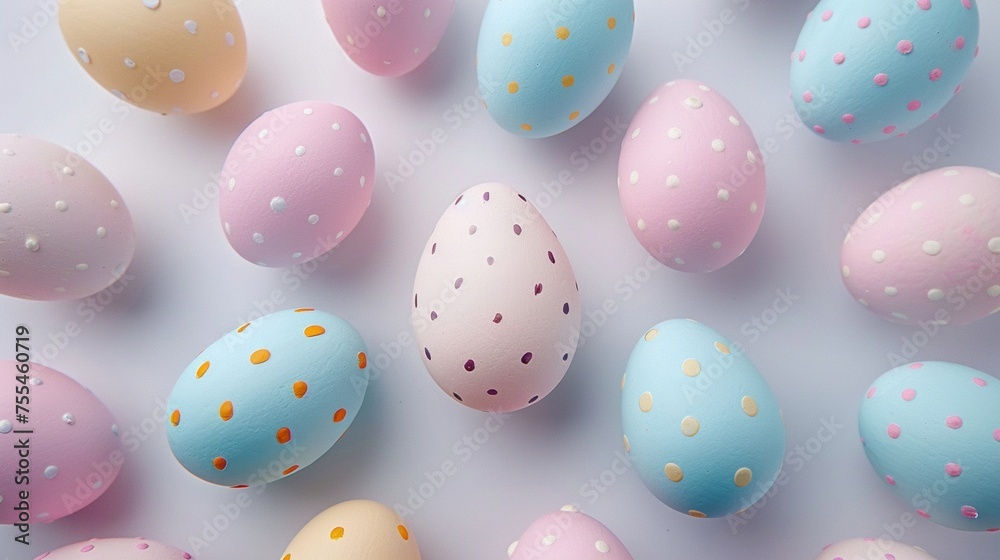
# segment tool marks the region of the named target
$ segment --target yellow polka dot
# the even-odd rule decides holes
[[[178,426],[180,421],[180,411],[175,409],[171,414],[170,419],[170,421],[173,426]]]
[[[700,374],[701,370],[701,365],[699,361],[695,359],[686,359],[682,364],[682,370],[684,374],[690,377],[694,377]]]
[[[408,541],[409,539],[409,535],[408,531],[405,526],[401,525],[397,525],[397,530],[400,535],[402,539]]]
[[[654,329],[651,329],[645,334],[644,339],[647,341],[651,341],[656,338],[658,334],[658,330]]]
[[[330,538],[333,540],[338,540],[344,537],[344,527],[335,527],[330,534]]]
[[[566,40],[570,36],[570,32],[569,27],[561,26],[556,29],[556,35],[558,39],[562,40]]]
[[[224,470],[227,466],[227,462],[225,458],[221,457],[216,457],[213,461],[214,468],[220,471]]]
[[[725,355],[729,355],[731,352],[728,346],[721,342],[715,342],[714,346],[719,352]]]
[[[204,376],[204,375],[208,370],[210,366],[210,361],[205,361],[198,369],[196,373],[196,378],[200,378]]]
[[[530,131],[534,129],[533,128],[530,124],[526,123],[525,123],[521,125],[522,130],[526,131]]]
[[[758,411],[758,405],[752,397],[748,396],[744,396],[741,402],[741,406],[744,412],[749,416],[753,417],[757,415]]]
[[[508,88],[509,93],[514,94],[516,94],[519,90],[519,86],[518,82],[514,81],[511,81],[508,85],[507,90]]]
[[[734,476],[734,483],[739,487],[744,487],[751,483],[752,477],[752,471],[748,468],[743,467],[737,470]]]
[[[695,435],[699,432],[700,428],[700,424],[698,420],[691,416],[687,416],[682,420],[681,425],[681,429],[682,433],[686,436],[691,437]]]
[[[612,30],[616,28],[617,24],[617,22],[616,18],[612,17],[608,19],[607,24],[608,28]]]
[[[357,356],[358,360],[358,365],[359,369],[365,369],[367,366],[367,357],[364,352],[360,352]]]
[[[669,480],[676,483],[682,481],[684,474],[681,468],[677,464],[673,463],[667,463],[664,469],[665,474]]]
[[[626,379],[627,373],[628,372],[624,373],[623,374],[621,381],[621,389],[623,392]]]
[[[299,469],[299,465],[295,464],[291,466],[282,471],[282,474],[286,476],[289,475]]]
[[[293,393],[296,398],[303,398],[308,390],[308,384],[303,381],[298,381],[293,384]]]
[[[689,510],[688,515],[689,515],[696,518],[707,518],[707,515],[700,511],[692,509],[693,510]]]
[[[247,329],[250,325],[249,321],[248,323],[245,323],[238,328],[236,332],[241,333]]]
[[[569,120],[573,121],[577,119],[580,115],[580,111],[573,111],[569,116]]]
[[[279,444],[285,444],[290,441],[291,437],[290,429],[286,427],[281,427],[276,433],[276,439]]]
[[[313,308],[298,308],[293,311],[297,313],[306,312],[311,312],[316,310]]]
[[[251,354],[250,359],[251,363],[257,365],[268,361],[271,356],[270,352],[265,349],[258,349]]]
[[[616,65],[613,63],[609,65],[608,70],[608,74],[612,74],[614,73],[616,69]]]
[[[314,337],[319,336],[325,334],[326,330],[322,326],[316,325],[312,325],[305,328],[304,333],[305,337]]]
[[[509,46],[512,42],[512,35],[509,33],[504,33],[502,36],[501,41],[504,47],[505,46]]]
[[[648,412],[652,409],[653,403],[653,398],[650,392],[646,391],[640,396],[639,403],[639,407],[642,412]]]
[[[223,421],[227,421],[231,419],[233,415],[233,403],[230,401],[225,401],[220,405],[219,412],[220,417]]]
[[[333,418],[334,422],[337,423],[342,422],[346,418],[347,412],[344,408],[341,408],[336,411]]]
[[[562,78],[561,82],[564,87],[572,87],[575,83],[575,77],[572,75],[567,75]]]
[[[623,440],[626,453],[630,453],[630,444],[627,435],[623,435]]]

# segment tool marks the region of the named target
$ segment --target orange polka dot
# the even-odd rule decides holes
[[[231,401],[224,401],[220,406],[219,410],[219,414],[222,420],[227,421],[231,419],[233,415],[233,405]]]
[[[616,18],[612,17],[608,19],[607,24],[608,28],[612,30],[616,28],[617,22]]]
[[[201,378],[208,370],[210,366],[210,361],[205,361],[198,369],[196,373],[196,378]]]
[[[347,413],[346,409],[342,408],[336,411],[333,418],[334,422],[338,423],[342,421],[346,418]]]
[[[570,35],[570,31],[566,26],[561,26],[556,29],[556,35],[558,39],[563,40],[567,40]]]
[[[509,46],[512,42],[512,35],[509,33],[504,33],[501,39],[503,46]]]
[[[291,560],[291,554],[285,554],[282,558],[282,560]]]
[[[244,484],[238,484],[240,485],[231,486],[232,489],[243,489],[248,488],[248,485]]]
[[[269,360],[271,356],[271,354],[268,350],[264,349],[259,349],[251,353],[250,360],[252,364],[258,365],[265,362]]]
[[[693,517],[698,518],[707,518],[706,514],[700,511],[692,509],[693,510],[689,510],[688,514]]]
[[[289,442],[291,438],[291,434],[289,428],[283,427],[278,430],[276,434],[276,438],[279,444],[284,444]]]
[[[299,467],[300,466],[296,464],[289,467],[282,472],[282,474],[286,476],[296,471]]]
[[[175,409],[171,414],[170,419],[171,424],[174,426],[178,426],[178,425],[180,421],[180,411]]]
[[[409,535],[408,531],[405,526],[401,525],[397,525],[397,530],[403,539],[408,541],[409,537]]]
[[[238,333],[241,333],[247,329],[250,325],[250,323],[244,323],[244,324],[240,326],[237,330]]]
[[[358,352],[358,365],[359,369],[365,369],[367,366],[367,357],[365,353],[364,352],[360,352],[359,354]]]
[[[297,313],[304,312],[311,312],[316,310],[313,308],[298,308],[293,311]]]
[[[573,111],[569,116],[569,120],[576,120],[580,115],[580,111]]]
[[[322,326],[316,325],[311,325],[304,330],[305,337],[314,337],[319,336],[325,334],[326,330]]]
[[[608,74],[612,74],[615,72],[616,66],[613,62],[611,65],[610,63],[608,70]]]
[[[303,398],[308,390],[308,386],[306,382],[302,381],[298,381],[293,384],[293,392],[296,398]]]
[[[521,125],[522,130],[527,131],[531,131],[533,128],[530,124],[526,123],[525,123]]]
[[[514,81],[513,81],[508,84],[508,88],[509,93],[514,94],[518,92],[519,90],[519,86],[518,82]]]
[[[330,538],[333,540],[338,540],[344,537],[344,527],[335,527],[330,534]]]
[[[220,471],[224,470],[227,466],[227,462],[225,458],[221,457],[216,457],[213,461],[213,465],[216,469]]]
[[[567,75],[562,78],[561,82],[563,86],[564,87],[568,87],[566,88],[573,86],[575,83],[575,77],[571,75]]]

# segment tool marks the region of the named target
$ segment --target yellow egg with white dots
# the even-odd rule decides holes
[[[281,560],[420,560],[421,556],[417,543],[405,521],[390,508],[377,502],[366,500],[351,500],[333,506],[318,514],[299,531],[282,554]]]

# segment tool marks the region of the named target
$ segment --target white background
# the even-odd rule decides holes
[[[915,337],[915,359],[955,361],[998,375],[997,344],[1000,316],[925,337],[910,327],[892,325],[853,302],[839,279],[839,248],[846,228],[878,194],[915,172],[913,157],[998,169],[996,90],[1000,89],[1000,9],[992,2],[982,2],[982,49],[959,97],[934,122],[899,140],[858,147],[831,143],[796,127],[788,94],[788,59],[810,2],[783,0],[638,1],[633,51],[618,87],[594,115],[568,133],[545,140],[523,140],[503,132],[481,108],[449,121],[445,111],[476,95],[475,44],[486,0],[460,0],[440,50],[413,75],[394,80],[372,77],[351,64],[336,46],[317,0],[294,3],[248,0],[239,3],[250,44],[248,76],[237,96],[216,111],[189,117],[167,117],[121,106],[78,67],[52,20],[16,50],[7,42],[40,8],[34,0],[5,0],[0,7],[0,130],[37,136],[83,152],[122,192],[138,228],[139,249],[128,286],[88,322],[75,303],[26,302],[0,296],[0,359],[14,356],[5,343],[18,323],[30,325],[50,364],[87,385],[109,406],[127,433],[127,461],[120,477],[100,500],[76,515],[33,529],[30,553],[13,543],[14,529],[0,527],[0,556],[19,559],[94,536],[145,536],[191,550],[193,536],[209,544],[194,555],[200,559],[274,559],[305,522],[328,505],[359,497],[400,504],[447,460],[459,469],[406,519],[427,560],[504,559],[506,547],[538,516],[572,501],[613,529],[638,559],[683,558],[811,559],[827,543],[850,537],[882,535],[908,511],[870,469],[858,440],[856,414],[865,389]],[[462,438],[483,435],[488,416],[458,405],[435,386],[412,347],[392,345],[408,333],[412,279],[424,242],[449,201],[466,188],[483,181],[506,181],[535,201],[564,244],[579,279],[585,313],[611,302],[617,311],[586,338],[561,386],[539,404],[504,419],[503,426],[471,454]],[[235,504],[236,492],[202,482],[185,472],[171,455],[164,436],[162,405],[182,369],[207,345],[254,313],[270,307],[314,306],[344,316],[363,333],[378,371],[356,423],[336,447],[305,471],[266,487],[231,522],[220,517]],[[619,380],[632,346],[649,326],[673,317],[695,317],[744,345],[782,403],[789,451],[803,446],[802,460],[786,463],[788,480],[748,522],[691,519],[660,504],[620,462]],[[649,272],[646,253],[632,236],[622,215],[615,184],[618,142],[582,171],[570,157],[601,134],[606,119],[629,120],[639,104],[658,84],[680,77],[700,78],[737,105],[761,144],[773,138],[778,148],[768,159],[769,194],[763,227],[744,257],[712,275],[693,276],[662,268]],[[303,281],[245,262],[228,246],[218,220],[213,179],[238,133],[259,114],[276,106],[305,99],[329,100],[351,109],[367,124],[376,147],[379,175],[372,205],[357,230]],[[996,558],[1000,534],[964,534],[921,520],[902,537],[942,559]],[[404,183],[391,189],[384,176],[438,127],[448,138]],[[726,8],[736,21],[700,38],[708,46],[681,69],[673,57]],[[770,315],[777,290],[788,290],[799,299],[764,332],[749,325],[755,318]],[[543,197],[543,182],[555,180],[563,170],[573,179],[555,199]],[[71,323],[80,329],[64,348],[44,347]],[[830,419],[842,428],[825,444],[813,438]],[[959,136],[943,152],[932,149],[941,128]],[[110,134],[90,133],[104,118],[114,126]],[[625,291],[630,276],[646,280]],[[182,205],[204,209],[185,216]],[[213,521],[227,529],[205,532]]]

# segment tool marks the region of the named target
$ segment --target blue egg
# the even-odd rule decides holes
[[[979,36],[979,16],[976,0],[822,0],[808,16],[791,57],[791,95],[799,116],[808,127],[823,137],[837,141],[858,143],[878,141],[904,135],[935,116],[957,92],[976,54]]]
[[[922,362],[897,367],[880,376],[868,390],[860,408],[859,427],[865,451],[874,469],[893,492],[921,517],[951,528],[969,531],[1000,531],[1000,379],[968,367],[948,362]]]
[[[759,371],[736,346],[712,328],[691,320],[674,319],[660,323],[645,333],[631,354],[622,383],[622,419],[626,449],[638,475],[655,496],[673,509],[695,517],[722,517],[748,508],[765,495],[779,474],[784,458],[785,434],[778,403]]]
[[[275,312],[231,331],[203,351],[183,372],[168,399],[167,442],[178,461],[192,474],[215,484],[238,487],[252,486],[283,478],[313,463],[333,446],[354,420],[363,401],[369,378],[365,342],[352,325],[339,317],[309,308]]]
[[[618,81],[630,49],[634,24],[633,0],[490,0],[483,19],[478,42],[477,65],[480,92],[492,117],[503,128],[519,136],[535,138],[547,137],[566,131],[590,115],[605,99]]]

